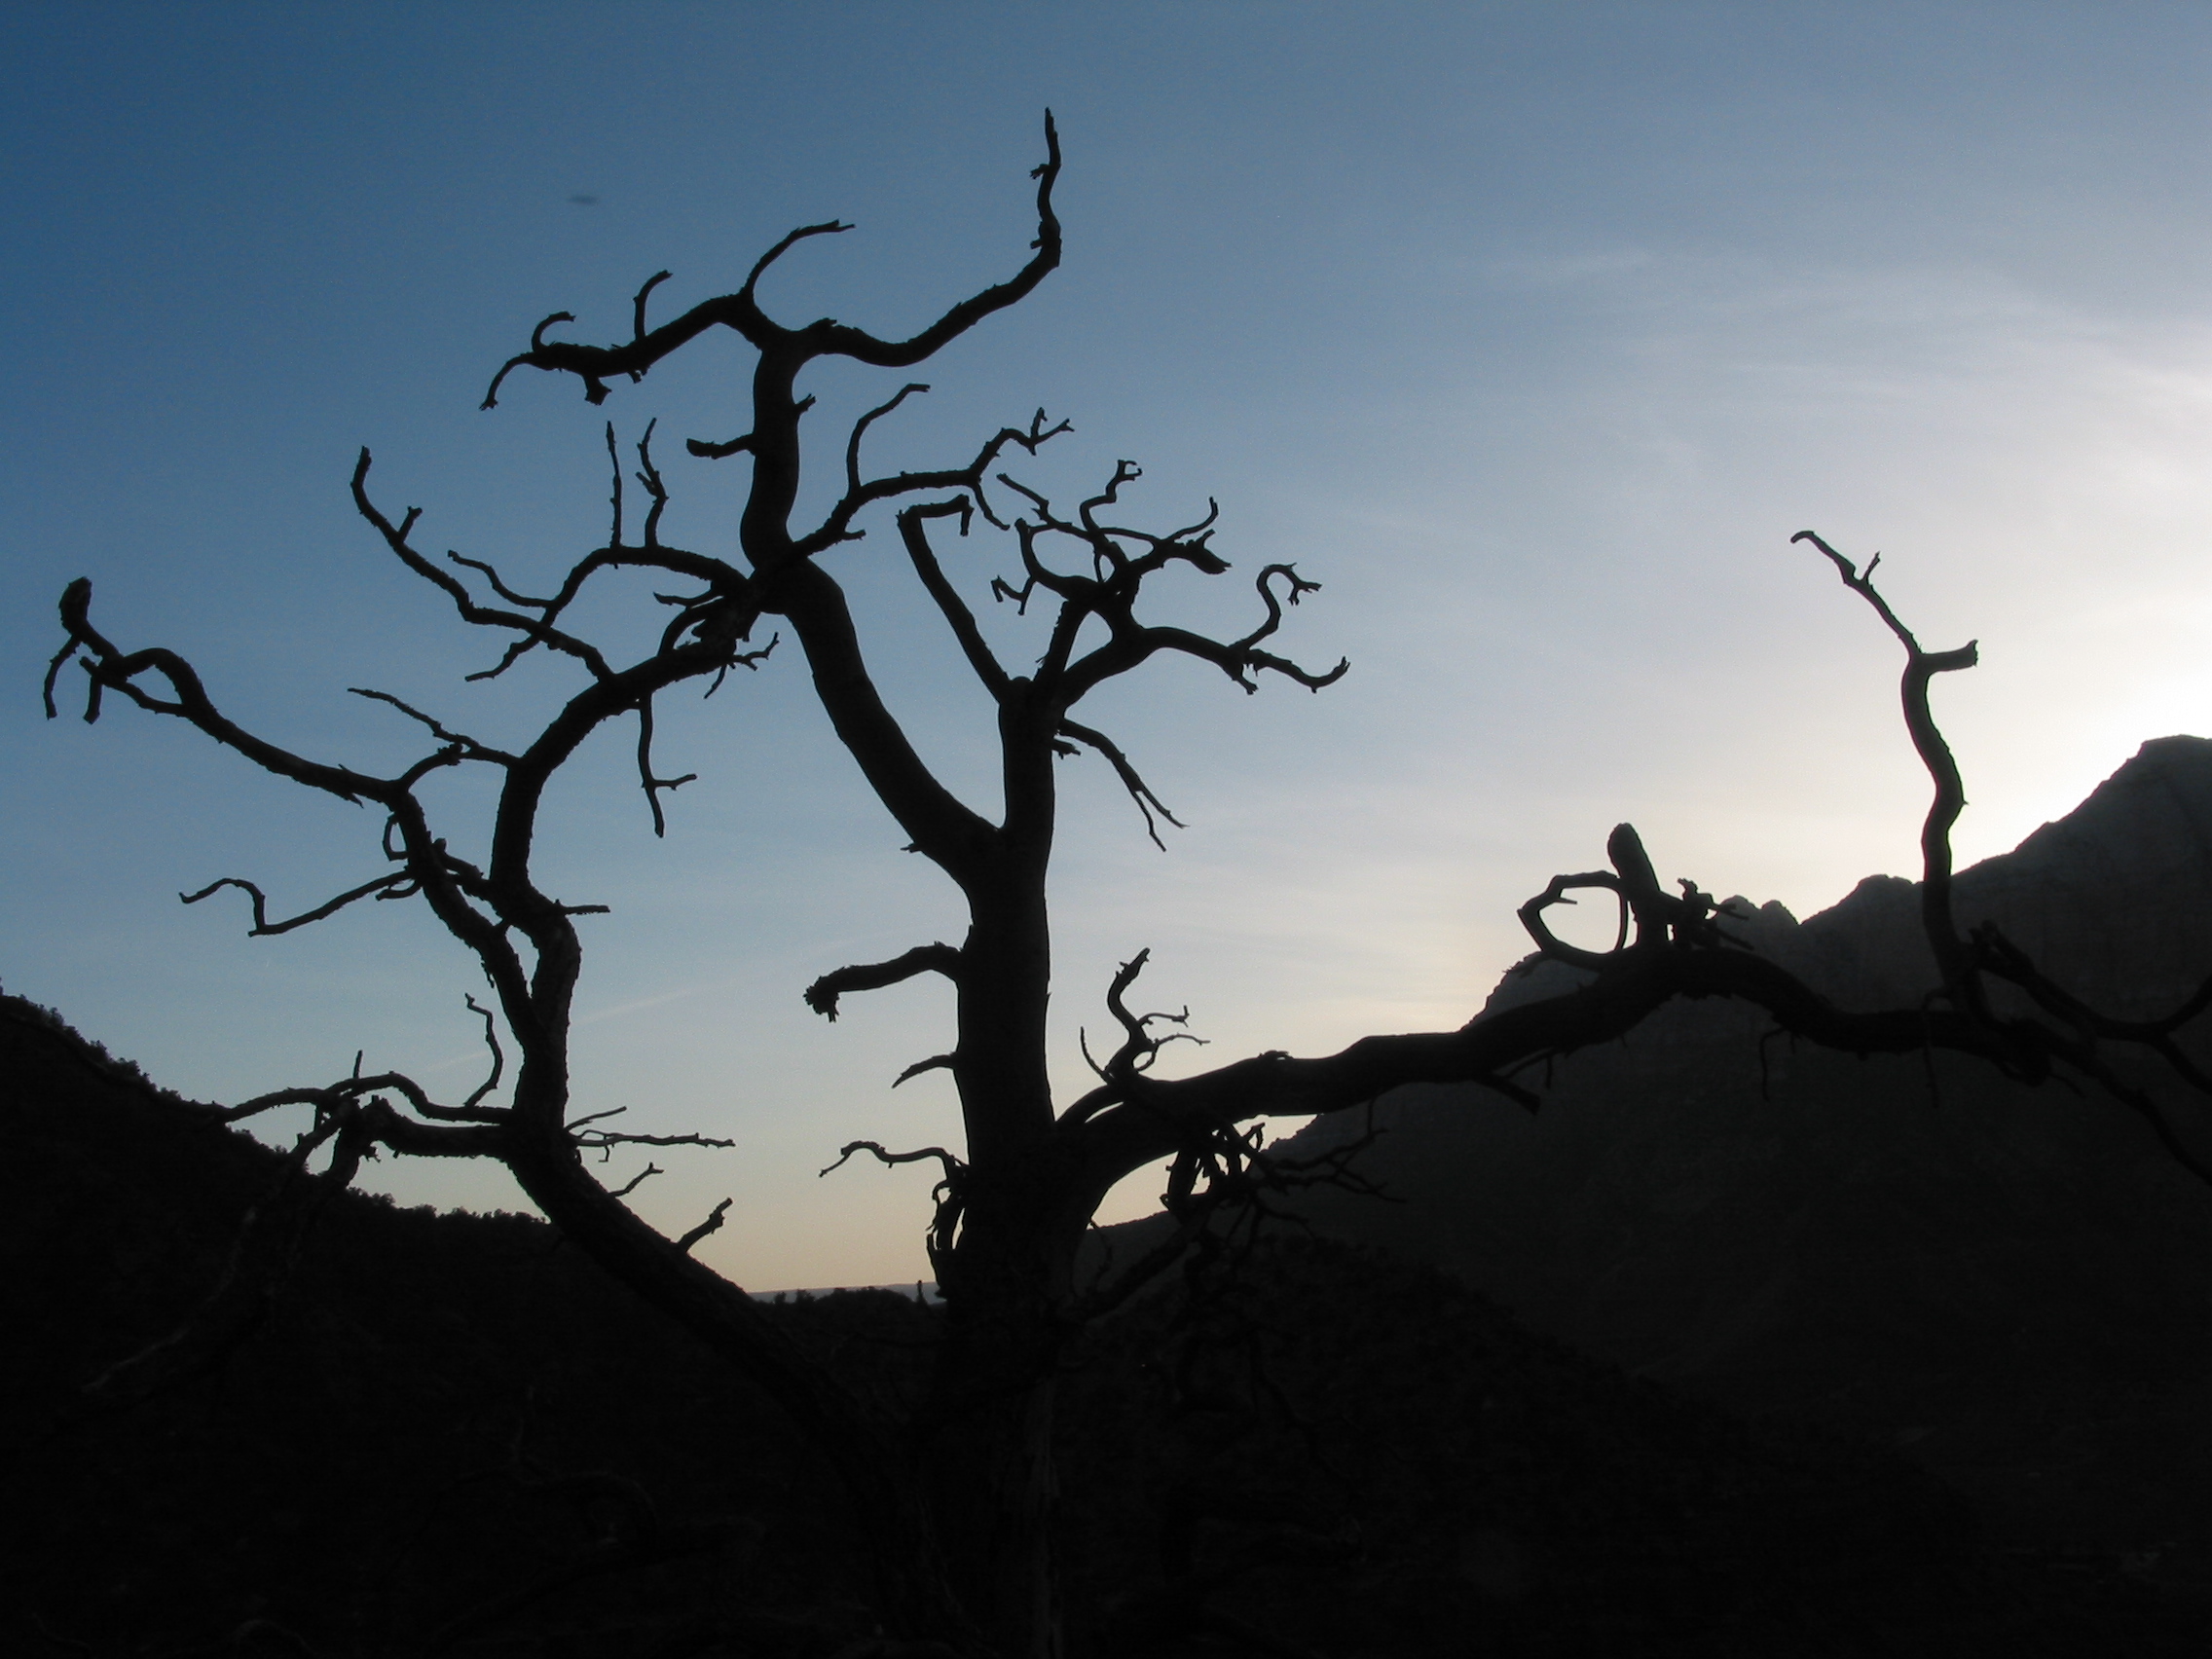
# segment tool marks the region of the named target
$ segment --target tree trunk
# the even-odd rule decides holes
[[[959,1599],[987,1633],[999,1659],[1062,1659],[1065,1652],[1053,1523],[1056,1490],[1053,1446],[1055,1381],[1067,1321],[1063,1263],[1030,1227],[1002,1230],[971,1210],[947,1305],[948,1328],[920,1425],[920,1452],[936,1528]]]
[[[996,1659],[1063,1659],[1065,1651],[1058,1574],[1051,1525],[1055,1484],[1052,1444],[1054,1382],[1049,1377],[1014,1391],[996,1391],[972,1399],[954,1416],[935,1427],[927,1452],[936,1530],[945,1545],[955,1596],[987,1634]]]
[[[830,1458],[845,1489],[869,1555],[877,1609],[888,1627],[902,1636],[945,1642],[963,1654],[978,1651],[984,1616],[971,1590],[950,1569],[931,1496],[931,1481],[899,1435],[793,1345],[784,1331],[743,1292],[668,1243],[589,1177],[571,1149],[563,1145],[537,1157],[513,1156],[509,1162],[527,1192],[565,1237],[641,1298],[669,1314],[763,1388]]]

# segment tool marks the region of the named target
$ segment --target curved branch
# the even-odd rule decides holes
[[[791,231],[758,259],[749,273],[736,297],[765,325],[765,314],[758,312],[755,297],[757,282],[761,276],[788,251],[798,242],[818,236],[842,234],[855,228],[852,224],[834,220],[798,227]]]
[[[892,1088],[896,1088],[907,1081],[932,1071],[953,1069],[957,1058],[948,1052],[926,1057],[903,1068],[893,1081]]]
[[[498,1086],[503,1074],[505,1059],[498,1035],[493,1012],[478,1004],[471,994],[463,998],[465,1006],[481,1017],[484,1029],[484,1039],[491,1055],[491,1069],[485,1080],[463,1102],[462,1111],[473,1111],[479,1108],[482,1102]]]
[[[643,340],[645,336],[645,311],[647,300],[654,288],[671,276],[672,273],[664,269],[647,279],[634,298],[634,340]]]
[[[1555,875],[1543,892],[1526,902],[1516,913],[1545,958],[1587,970],[1601,970],[1626,947],[1630,909],[1617,876],[1606,870]],[[1619,902],[1620,923],[1615,944],[1605,952],[1591,951],[1560,940],[1543,919],[1543,912],[1557,904],[1576,903],[1566,895],[1584,890],[1611,891]]]
[[[928,972],[936,972],[958,982],[961,960],[960,951],[940,941],[918,946],[885,962],[845,967],[824,975],[804,989],[803,998],[809,1008],[833,1022],[837,1016],[839,999],[844,993],[884,988]]]
[[[450,550],[445,554],[450,563],[478,571],[499,597],[510,603],[541,609],[550,608],[554,601],[532,598],[509,587],[493,565]]]
[[[888,400],[861,416],[851,431],[846,452],[846,470],[849,494],[857,495],[863,487],[860,471],[860,450],[866,431],[876,420],[893,412],[911,394],[926,393],[932,388],[925,383],[908,383]]]
[[[1282,620],[1284,604],[1296,607],[1304,594],[1320,591],[1322,584],[1299,576],[1291,564],[1282,563],[1266,566],[1256,578],[1255,587],[1268,609],[1268,618],[1254,632],[1236,643],[1235,648],[1247,650],[1278,630]],[[1286,589],[1283,602],[1278,602],[1272,590],[1272,579],[1279,575],[1286,580]]]
[[[818,1172],[818,1178],[824,1177],[843,1166],[856,1152],[867,1151],[888,1167],[934,1158],[940,1162],[947,1183],[966,1171],[966,1164],[954,1155],[940,1147],[933,1146],[897,1154],[890,1153],[877,1142],[870,1140],[850,1142],[843,1147],[837,1160]]]
[[[902,368],[924,360],[983,318],[1019,302],[1058,266],[1062,251],[1061,230],[1051,200],[1062,164],[1055,121],[1048,108],[1043,119],[1048,157],[1030,175],[1038,181],[1036,200],[1039,232],[1032,243],[1033,257],[1015,276],[954,305],[936,321],[904,341],[883,341],[857,329],[834,323],[818,323],[806,332],[824,341],[827,350],[877,367]]]
[[[1108,760],[1143,816],[1149,837],[1158,849],[1165,850],[1154,820],[1154,812],[1175,828],[1187,828],[1153,793],[1119,747],[1097,730],[1063,719],[1058,727],[1060,735],[1091,748]]]

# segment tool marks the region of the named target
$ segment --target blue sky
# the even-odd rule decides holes
[[[1665,872],[1810,912],[1873,871],[1910,872],[1924,787],[1896,719],[1894,645],[1788,536],[1804,527],[1884,561],[1890,595],[1932,645],[1980,638],[1985,665],[1938,693],[1972,796],[1960,849],[1982,857],[2066,810],[2149,736],[2211,728],[2212,272],[2212,12],[2165,6],[880,6],[10,7],[0,286],[12,343],[0,459],[5,861],[0,977],[189,1093],[220,1099],[343,1072],[356,1048],[461,1093],[475,1064],[467,963],[421,912],[381,904],[283,940],[245,940],[242,906],[179,907],[175,893],[238,873],[303,906],[375,872],[374,825],[249,770],[187,729],[116,708],[96,728],[38,717],[62,583],[89,574],[111,633],[182,650],[240,719],[326,757],[392,765],[412,736],[344,688],[371,684],[507,734],[559,684],[461,685],[484,651],[353,518],[345,481],[364,442],[381,500],[424,507],[424,536],[529,576],[564,566],[605,534],[604,417],[628,440],[660,418],[673,540],[726,547],[738,475],[678,455],[676,439],[742,430],[742,354],[717,342],[591,411],[571,386],[532,375],[479,414],[487,377],[549,311],[576,312],[578,338],[619,337],[638,282],[665,266],[667,310],[723,290],[787,228],[836,215],[860,228],[795,251],[762,290],[773,311],[899,330],[1020,263],[1045,105],[1064,134],[1067,262],[1035,296],[931,363],[932,392],[879,430],[886,463],[935,461],[1042,404],[1077,427],[1026,474],[1065,493],[1138,461],[1137,521],[1179,525],[1220,498],[1220,549],[1245,571],[1283,559],[1325,584],[1283,638],[1306,660],[1354,667],[1322,696],[1167,669],[1118,689],[1099,715],[1190,826],[1161,856],[1095,763],[1067,769],[1055,996],[1067,1082],[1113,964],[1150,945],[1149,984],[1214,1042],[1184,1064],[1462,1022],[1523,947],[1511,911],[1555,869],[1589,867],[1615,821],[1638,823]],[[927,982],[858,1000],[830,1027],[797,995],[824,969],[956,934],[956,912],[836,752],[792,659],[664,718],[664,758],[698,773],[655,843],[613,736],[557,793],[541,863],[565,898],[615,906],[592,935],[576,1057],[584,1099],[737,1139],[641,1189],[640,1207],[673,1229],[736,1197],[709,1257],[750,1285],[888,1280],[920,1271],[925,1175],[820,1168],[848,1137],[922,1144],[957,1133],[943,1079],[884,1086],[942,1038],[948,1001]],[[885,528],[837,555],[889,684],[951,780],[991,805],[981,703],[902,586]],[[513,1203],[484,1173],[402,1163],[375,1176],[410,1201]],[[823,374],[822,431],[888,393],[860,373]],[[1185,616],[1235,628],[1241,602],[1191,586]]]

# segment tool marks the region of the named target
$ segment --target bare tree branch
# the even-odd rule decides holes
[[[817,529],[793,540],[788,558],[808,558],[843,541],[859,539],[865,533],[850,529],[857,515],[868,505],[902,496],[943,489],[961,489],[989,524],[1005,529],[989,505],[983,485],[986,472],[1010,443],[1034,455],[1045,442],[1073,428],[1064,421],[1047,428],[1044,410],[1039,409],[1028,431],[1006,426],[987,440],[974,461],[963,467],[905,472],[862,483],[858,473],[859,439],[868,423],[903,402],[905,393],[863,417],[853,435],[848,453],[849,490]],[[912,386],[907,390],[927,391],[926,386]]]
[[[492,1011],[478,1004],[471,994],[464,997],[465,1006],[480,1016],[483,1024],[485,1043],[491,1057],[491,1066],[488,1076],[464,1101],[461,1111],[474,1112],[498,1085],[504,1072],[505,1056],[498,1041],[495,1017]]]
[[[940,941],[915,947],[889,961],[842,968],[824,975],[808,986],[802,995],[809,1008],[832,1021],[836,1020],[839,999],[844,993],[884,988],[925,973],[936,972],[957,981],[960,972],[960,951]]]
[[[1929,703],[1929,683],[1938,674],[1974,667],[1978,660],[1977,642],[1950,651],[1928,652],[1898,617],[1870,581],[1879,554],[1862,571],[1813,532],[1803,531],[1790,539],[1809,542],[1834,566],[1845,586],[1865,601],[1906,650],[1906,665],[1900,681],[1900,697],[1908,733],[1935,786],[1935,795],[1922,830],[1923,876],[1921,900],[1924,926],[1942,977],[1945,993],[1970,1012],[1985,1015],[1979,983],[1972,971],[1969,948],[1958,934],[1952,907],[1952,857],[1949,835],[1966,803],[1963,782],[1954,756],[1936,723]]]
[[[706,1219],[680,1236],[675,1242],[677,1250],[688,1254],[695,1244],[719,1230],[733,1200],[727,1197],[718,1203]]]
[[[940,1164],[942,1174],[932,1190],[933,1218],[925,1238],[925,1250],[941,1291],[948,1294],[948,1275],[956,1274],[955,1253],[960,1226],[967,1210],[969,1164],[945,1149],[934,1146],[893,1154],[873,1140],[846,1143],[836,1161],[817,1173],[819,1179],[842,1167],[855,1152],[866,1151],[888,1167],[934,1158]]]
[[[616,1198],[624,1198],[634,1191],[651,1176],[665,1172],[656,1165],[648,1161],[645,1167],[621,1187],[609,1190],[609,1197]]]
[[[312,909],[282,921],[272,923],[267,920],[265,894],[253,883],[242,878],[223,877],[194,893],[177,895],[184,904],[195,904],[227,886],[240,889],[250,895],[254,923],[247,937],[277,936],[323,919],[361,899],[374,895],[379,900],[410,897],[419,890],[419,883],[403,870],[381,876],[340,895]]]
[[[393,707],[424,726],[443,742],[459,750],[462,758],[483,760],[500,764],[512,764],[516,758],[505,752],[494,749],[467,735],[452,731],[436,719],[389,693],[357,687],[349,687],[350,694],[384,703]]]
[[[393,554],[414,572],[448,594],[462,619],[476,625],[512,629],[522,637],[510,647],[510,656],[483,677],[497,677],[524,648],[540,644],[578,660],[597,678],[606,679],[612,672],[597,647],[551,626],[548,619],[478,606],[462,582],[412,547],[409,537],[421,509],[410,507],[396,526],[374,503],[366,492],[366,481],[373,461],[369,449],[362,447],[350,484],[357,512],[379,532]]]
[[[952,306],[934,322],[904,341],[883,341],[862,330],[825,319],[795,330],[772,322],[757,305],[754,291],[764,271],[799,240],[851,229],[838,220],[804,226],[791,232],[760,258],[736,293],[708,301],[620,347],[603,348],[544,340],[543,331],[551,322],[574,320],[568,313],[555,313],[534,331],[530,348],[499,368],[481,405],[491,410],[506,375],[519,366],[575,374],[583,383],[587,401],[597,406],[608,394],[607,381],[619,375],[640,379],[666,356],[715,326],[729,327],[757,349],[794,348],[808,355],[836,354],[877,367],[902,368],[921,362],[986,316],[1022,300],[1060,262],[1061,235],[1051,198],[1061,165],[1057,130],[1048,111],[1045,127],[1048,160],[1035,170],[1039,226],[1032,258],[1015,276]]]
[[[944,574],[928,539],[925,524],[928,519],[959,515],[964,535],[967,531],[969,497],[955,500],[907,506],[898,514],[897,522],[903,542],[924,589],[935,602],[975,673],[992,697],[1003,702],[1011,692],[1010,678],[983,639],[973,613]],[[973,498],[980,501],[979,491]]]
[[[926,1057],[903,1068],[893,1081],[892,1087],[896,1088],[907,1081],[935,1070],[952,1070],[955,1064],[955,1056],[948,1052]]]
[[[1095,729],[1062,719],[1058,729],[1063,736],[1090,747],[1108,760],[1143,816],[1149,839],[1163,852],[1166,847],[1158,832],[1154,814],[1176,828],[1186,828],[1151,790],[1117,745]]]
[[[866,1151],[886,1165],[897,1165],[928,1159],[935,1159],[940,1163],[946,1180],[950,1181],[965,1167],[958,1158],[941,1148],[933,1146],[894,1155],[872,1140],[850,1142],[843,1147],[837,1160],[818,1172],[818,1178],[824,1177],[843,1166],[856,1152]]]

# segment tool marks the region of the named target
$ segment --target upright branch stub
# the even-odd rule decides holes
[[[733,1199],[725,1198],[719,1201],[706,1219],[682,1235],[675,1242],[676,1250],[687,1254],[702,1239],[720,1229],[725,1215],[732,1205]]]
[[[1149,946],[1119,967],[1106,991],[1107,1008],[1124,1030],[1124,1041],[1104,1064],[1092,1066],[1103,1081],[1112,1086],[1150,1069],[1162,1047],[1180,1041],[1203,1047],[1206,1041],[1188,1031],[1189,1006],[1176,1012],[1155,1011],[1137,1014],[1127,1007],[1125,996],[1150,961]],[[1153,1028],[1157,1023],[1180,1028],[1156,1035]]]

